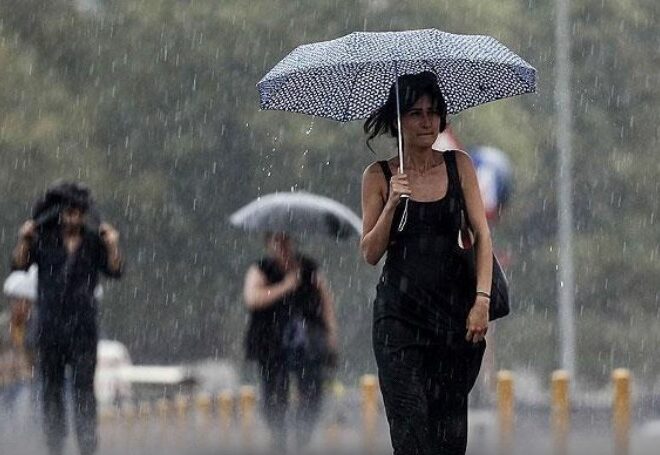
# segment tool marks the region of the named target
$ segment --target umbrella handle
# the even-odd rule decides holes
[[[408,195],[405,199],[405,203],[404,208],[401,219],[398,225],[397,230],[398,232],[402,232],[407,222],[408,214],[408,205],[410,199]]]
[[[404,173],[403,146],[403,140],[401,126],[401,115],[399,95],[398,72],[396,69],[396,61],[395,64],[395,95],[396,99],[397,119],[397,137],[398,145],[399,167],[399,173]],[[404,215],[407,215],[407,201],[410,196],[405,194],[400,197],[406,200],[406,205],[404,211]],[[399,231],[401,231],[406,222],[402,219],[403,225],[401,225]]]
[[[404,169],[403,152],[403,141],[401,129],[401,115],[399,93],[398,75],[398,71],[396,71],[396,61],[395,63],[395,95],[396,99],[397,119],[397,131],[399,163],[399,172],[403,173]]]

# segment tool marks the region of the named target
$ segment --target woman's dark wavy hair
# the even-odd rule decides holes
[[[59,216],[62,211],[70,207],[78,208],[82,211],[91,215],[93,219],[93,224],[97,222],[98,214],[94,200],[88,187],[82,183],[62,181],[56,181],[46,190],[44,195],[35,203],[32,213],[32,218],[40,229],[45,229],[53,227],[59,223]]]
[[[399,101],[402,114],[408,112],[417,101],[424,95],[428,95],[434,108],[439,112],[441,119],[439,132],[443,132],[447,125],[447,108],[445,100],[439,87],[436,75],[428,71],[415,74],[408,74],[399,76]],[[369,148],[373,152],[370,142],[379,135],[388,133],[393,137],[397,137],[398,133],[397,125],[396,92],[395,85],[391,86],[387,102],[368,117],[364,124],[364,130],[367,135],[366,143]]]

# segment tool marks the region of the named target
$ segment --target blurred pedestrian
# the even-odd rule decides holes
[[[8,332],[12,350],[17,353],[21,366],[21,380],[32,376],[32,369],[35,357],[36,313],[35,305],[37,290],[37,268],[34,264],[28,271],[13,271],[6,279],[3,285],[3,292],[9,301],[9,310],[10,314]]]
[[[266,234],[267,256],[250,266],[246,274],[244,285],[244,301],[250,313],[250,319],[246,340],[246,354],[248,359],[257,361],[260,372],[265,415],[273,437],[274,448],[280,453],[286,453],[287,433],[286,417],[289,400],[290,375],[296,380],[299,399],[295,417],[296,443],[299,448],[305,446],[311,438],[314,426],[318,418],[322,399],[325,365],[336,360],[337,350],[337,326],[332,295],[316,263],[311,259],[296,252],[292,239],[285,233]]]
[[[41,386],[44,426],[47,446],[51,455],[62,455],[67,430],[64,396],[66,366],[70,367],[75,427],[80,453],[86,455],[94,453],[98,446],[96,403],[94,388],[98,335],[97,318],[97,304],[94,295],[100,272],[117,279],[121,274],[123,261],[119,248],[119,233],[109,224],[100,222],[90,191],[81,183],[61,182],[50,187],[35,205],[32,218],[24,223],[20,229],[18,242],[12,254],[12,268],[26,271],[33,263],[38,266],[37,306],[38,310],[36,342],[37,362]]]
[[[434,73],[399,76],[399,99],[405,162],[400,164],[398,157],[373,163],[364,171],[362,191],[363,222],[362,253],[368,263],[375,265],[386,255],[373,310],[373,342],[379,377],[395,455],[442,455],[464,454],[466,449],[468,394],[476,381],[485,347],[491,283],[492,251],[490,235],[473,165],[468,155],[461,151],[438,152],[431,149],[438,135],[446,126],[446,105]],[[465,198],[468,218],[475,234],[477,281],[476,292],[461,285],[459,261],[456,250],[461,221],[458,201],[462,192]],[[369,141],[383,132],[397,138],[397,94],[393,85],[386,104],[369,117],[364,125]]]

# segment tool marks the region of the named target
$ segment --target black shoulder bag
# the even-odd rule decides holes
[[[455,253],[459,260],[461,272],[466,286],[470,286],[469,294],[473,299],[476,294],[476,255],[473,241],[474,237],[473,231],[469,223],[464,196],[462,189],[454,150],[445,152],[447,171],[452,173],[452,177],[458,186],[457,196],[461,220],[457,241],[455,247]],[[495,320],[510,314],[510,303],[507,278],[495,254],[493,254],[492,283],[490,293],[489,320]]]

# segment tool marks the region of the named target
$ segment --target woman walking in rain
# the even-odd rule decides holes
[[[468,395],[476,380],[485,348],[492,270],[492,249],[490,235],[473,165],[468,155],[460,151],[437,152],[432,149],[433,143],[446,126],[446,105],[434,73],[399,76],[399,97],[405,161],[401,164],[398,158],[372,163],[364,172],[362,190],[363,224],[362,253],[368,264],[375,265],[386,255],[373,310],[373,341],[380,382],[395,455],[435,455],[464,454],[466,450]],[[475,235],[477,282],[476,291],[461,285],[455,251],[461,221],[458,200],[463,191],[468,218]],[[367,119],[364,128],[369,140],[385,133],[397,137],[397,107],[396,92],[393,86],[387,102]],[[403,163],[405,173],[397,172]]]
[[[324,367],[330,359],[334,359],[337,351],[337,325],[335,317],[333,298],[314,261],[297,253],[291,239],[284,233],[266,234],[267,255],[249,268],[246,274],[244,285],[244,302],[250,312],[250,320],[246,341],[246,353],[248,359],[257,361],[259,365],[266,419],[271,430],[275,447],[279,453],[286,453],[287,432],[286,427],[286,414],[288,406],[290,374],[294,375],[297,385],[299,400],[296,415],[296,443],[300,449],[309,442],[321,406]]]

